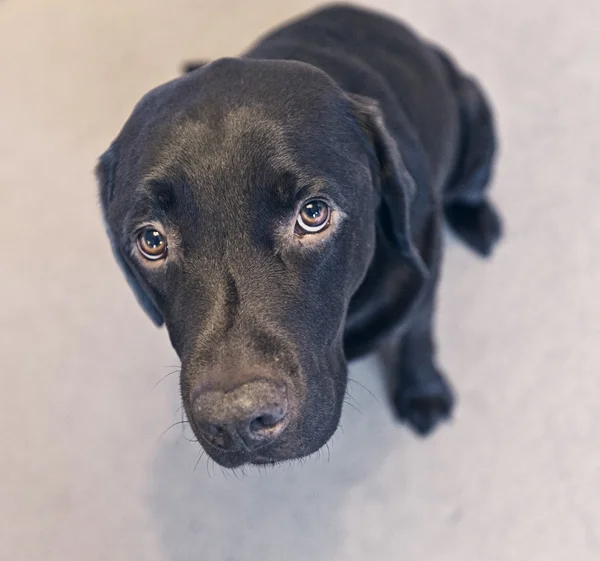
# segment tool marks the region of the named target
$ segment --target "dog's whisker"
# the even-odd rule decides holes
[[[372,398],[380,405],[382,405],[380,401],[372,391],[367,387],[363,384],[354,379],[350,378],[349,377],[348,381],[356,384],[362,388],[368,393],[369,393]]]
[[[202,449],[197,461],[193,470],[193,472],[195,472],[200,462],[204,456],[205,454],[205,450]]]
[[[359,403],[354,396],[352,396],[349,390],[347,388],[345,396],[353,400],[354,403],[358,406],[359,406]]]
[[[352,403],[344,399],[344,404],[345,404],[351,407],[357,411],[361,416],[365,416],[364,415],[360,409]]]
[[[219,466],[220,470],[222,475],[225,480],[229,480],[230,474],[229,474],[225,472],[225,468],[223,466]],[[234,470],[229,470],[232,471]]]
[[[182,435],[186,440],[190,441],[190,440],[185,434],[185,430],[186,426],[190,426],[192,429],[192,433],[193,431],[193,427],[189,421],[185,418],[185,413],[182,408],[180,408],[181,412],[182,430]]]
[[[184,420],[180,421],[178,421],[169,426],[167,429],[165,429],[157,439],[158,442],[168,431],[176,426],[181,425],[188,423],[188,421]]]
[[[182,436],[187,442],[195,444],[200,442],[199,441],[193,434],[191,438],[184,433],[183,431],[181,436]],[[189,423],[189,422],[186,421],[186,426],[191,426]]]
[[[215,469],[216,463],[213,459],[208,456],[207,457],[207,471],[209,478],[213,478],[215,474]],[[209,469],[211,462],[213,465],[213,473],[211,474]]]
[[[162,382],[167,378],[172,375],[178,373],[179,373],[182,371],[179,369],[168,373],[160,378],[156,384],[153,387],[151,391],[152,391]]]

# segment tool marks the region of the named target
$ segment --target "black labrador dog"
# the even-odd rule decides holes
[[[156,88],[143,97],[97,167],[102,208],[114,253],[143,308],[158,326],[164,323],[181,362],[181,391],[185,412],[198,440],[212,458],[224,467],[273,463],[309,455],[323,446],[337,429],[346,390],[348,361],[377,348],[385,350],[396,414],[423,436],[451,414],[453,394],[436,364],[432,328],[435,294],[442,258],[442,232],[445,221],[477,254],[489,255],[501,235],[501,222],[486,193],[494,161],[495,135],[491,111],[482,90],[445,55],[402,25],[381,15],[347,6],[334,6],[314,12],[269,34],[243,56],[189,66],[190,73]]]

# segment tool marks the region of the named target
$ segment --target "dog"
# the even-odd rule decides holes
[[[495,121],[485,93],[474,79],[464,74],[449,56],[400,23],[381,14],[342,4],[316,10],[269,33],[241,57],[187,64],[189,72],[149,92],[141,100],[108,150],[101,156],[96,169],[102,211],[113,251],[143,309],[158,326],[164,325],[181,362],[180,386],[184,409],[196,438],[211,458],[224,467],[270,464],[307,456],[323,447],[337,429],[346,391],[348,361],[380,349],[391,384],[391,401],[398,417],[423,436],[452,415],[453,391],[436,363],[433,327],[436,290],[442,261],[444,224],[480,256],[489,256],[502,234],[501,219],[489,199],[488,187],[496,159]]]

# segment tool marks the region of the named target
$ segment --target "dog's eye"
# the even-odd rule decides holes
[[[157,260],[166,257],[167,247],[166,237],[159,231],[153,227],[149,227],[144,229],[138,234],[137,243],[140,251],[144,257],[150,260]]]
[[[329,226],[331,212],[329,207],[323,200],[313,200],[304,204],[297,218],[296,233],[302,235],[309,233],[316,233],[321,231]]]

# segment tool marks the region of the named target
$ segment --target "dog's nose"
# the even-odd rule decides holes
[[[222,449],[238,449],[242,442],[249,449],[256,449],[269,443],[279,436],[288,424],[288,402],[286,387],[269,380],[256,380],[242,385],[230,391],[211,391],[201,392],[193,399],[192,412],[195,426],[210,443]]]

